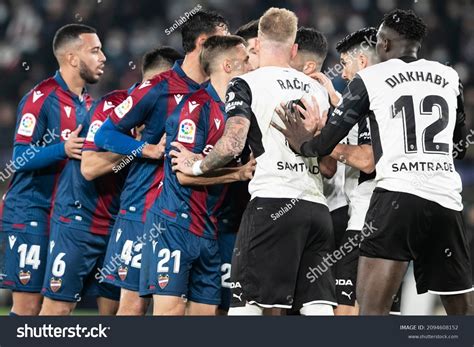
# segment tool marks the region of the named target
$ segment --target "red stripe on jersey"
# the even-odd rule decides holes
[[[63,216],[61,216],[60,215],[59,220],[63,222],[70,223],[71,221],[72,220],[68,218]]]
[[[15,223],[14,225],[13,223],[13,228],[21,229],[25,228],[25,224],[23,224]]]
[[[207,195],[208,197],[207,189],[202,187],[196,188],[193,187],[190,198],[190,210],[191,214],[190,219],[191,219],[191,223],[189,227],[190,231],[194,233],[199,236],[202,236],[204,233],[205,224],[202,215],[195,211],[200,211],[206,213],[207,209]]]
[[[21,117],[18,130],[21,126],[26,127],[30,126],[26,124],[21,124],[24,122],[30,122],[28,123],[35,122],[31,126],[31,135],[29,136],[22,134],[17,133],[15,137],[15,141],[19,143],[29,144],[32,140],[34,134],[34,130],[38,123],[39,116],[43,105],[45,101],[51,93],[55,90],[60,90],[59,85],[53,77],[52,77],[38,84],[30,93],[21,111]],[[26,114],[30,114],[34,117],[34,121],[26,118],[24,120],[23,118]]]
[[[112,204],[113,200],[120,192],[116,190],[117,185],[115,181],[116,177],[105,176],[95,182],[98,193],[97,205],[92,217],[90,232],[94,234],[105,235],[109,235],[109,228],[113,219],[113,217],[109,210],[109,206]]]
[[[162,209],[162,212],[167,215],[173,218],[177,217],[176,216],[176,213],[168,210],[166,209]]]
[[[62,90],[58,90],[59,109],[60,113],[60,130],[61,132],[60,141],[64,142],[68,140],[71,132],[75,130],[77,126],[76,117],[76,107],[73,99],[70,93]]]
[[[145,205],[144,210],[142,216],[142,221],[146,221],[146,215],[148,211],[152,206],[161,193],[162,188],[162,184],[164,177],[164,166],[162,161],[160,161],[157,168],[150,188],[147,192],[145,196]]]

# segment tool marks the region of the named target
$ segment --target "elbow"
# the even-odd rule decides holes
[[[321,173],[325,178],[329,179],[333,177],[335,175],[336,171],[337,170],[332,170],[324,167],[323,165],[320,169]]]
[[[179,184],[183,186],[187,186],[191,185],[191,181],[190,181],[189,177],[184,174],[180,172],[178,172],[176,173]]]
[[[372,159],[366,160],[364,164],[361,169],[361,171],[367,174],[370,174],[374,172],[375,170],[375,164],[373,158]]]
[[[83,161],[81,163],[81,173],[83,176],[87,181],[91,181],[97,178],[96,170],[94,170],[91,166],[86,164],[83,159]]]

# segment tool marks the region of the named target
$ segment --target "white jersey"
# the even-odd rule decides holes
[[[324,194],[326,198],[328,207],[330,212],[331,212],[340,208],[349,205],[344,191],[345,181],[345,165],[339,162],[337,164],[337,170],[333,177],[329,179],[323,178],[324,190]]]
[[[334,111],[329,123],[322,131],[321,135],[303,145],[302,149],[303,155],[326,155],[364,115],[369,114],[372,143],[376,168],[376,182],[377,188],[412,194],[437,203],[447,208],[459,211],[463,207],[460,193],[462,189],[461,180],[453,165],[453,135],[456,128],[464,126],[464,111],[458,105],[458,97],[461,93],[458,75],[454,69],[436,62],[419,59],[409,58],[393,59],[371,66],[360,71],[347,87],[342,104]]]
[[[283,124],[274,110],[281,102],[285,103],[305,97],[310,102],[312,94],[317,98],[322,112],[329,110],[328,95],[325,89],[316,81],[295,69],[269,66],[263,67],[234,79],[230,82],[226,98],[226,112],[229,117],[240,116],[248,118],[251,122],[247,141],[257,161],[256,171],[249,185],[249,192],[253,198],[257,197],[276,198],[295,198],[323,204],[327,204],[323,192],[322,177],[320,173],[317,158],[307,158],[296,154],[289,146],[284,136],[271,125],[272,121],[283,127]]]

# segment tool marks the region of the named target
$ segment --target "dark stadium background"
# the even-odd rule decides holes
[[[250,20],[258,18],[269,6],[285,7],[294,11],[299,18],[299,25],[313,26],[327,35],[330,51],[322,71],[328,71],[339,62],[334,48],[337,41],[346,34],[365,26],[378,26],[383,13],[397,7],[415,10],[427,23],[430,31],[421,51],[421,57],[451,63],[458,72],[463,82],[468,130],[474,129],[474,3],[469,0],[444,1],[440,0],[307,0],[278,1],[234,0],[191,1],[149,0],[83,0],[75,1],[53,0],[20,0],[10,1],[0,0],[0,171],[4,170],[6,164],[11,158],[16,107],[21,97],[37,83],[53,74],[57,67],[51,48],[54,32],[62,25],[73,22],[89,24],[97,29],[107,58],[105,73],[98,84],[88,88],[92,97],[98,97],[114,89],[125,89],[140,78],[140,56],[149,49],[165,44],[181,49],[179,29],[166,36],[165,29],[170,29],[176,20],[199,4],[204,8],[217,10],[229,20],[232,31]],[[474,227],[474,149],[470,149],[465,161],[456,163],[464,184],[465,213],[467,225],[472,231]],[[337,89],[342,90],[345,84],[338,76],[334,81]],[[0,192],[3,196],[8,183],[0,181]]]

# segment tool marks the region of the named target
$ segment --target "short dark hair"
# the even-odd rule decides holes
[[[423,20],[418,16],[411,10],[406,10],[396,9],[384,15],[382,24],[387,27],[391,28],[404,38],[411,41],[421,42],[426,35],[427,31],[427,27]]]
[[[210,35],[215,33],[217,27],[223,25],[228,27],[228,23],[225,18],[216,12],[212,11],[205,11],[201,10],[192,16],[183,26],[181,30],[183,50],[186,53],[192,52],[196,47],[196,43],[195,42],[199,35],[204,34]]]
[[[258,28],[259,20],[257,19],[249,22],[239,27],[235,33],[235,35],[239,36],[247,40],[258,37]]]
[[[162,67],[170,67],[174,64],[176,60],[183,59],[183,55],[173,48],[166,46],[162,46],[154,49],[145,53],[142,59],[142,74],[144,74],[151,69]]]
[[[53,39],[53,52],[55,52],[65,44],[73,40],[77,40],[81,34],[90,33],[97,33],[95,28],[86,25],[80,24],[68,24],[63,26],[57,30]]]
[[[297,30],[295,42],[298,44],[298,50],[310,52],[315,54],[323,60],[326,58],[328,50],[328,43],[326,38],[324,34],[320,32],[313,28],[301,27]]]
[[[219,54],[227,50],[235,48],[237,45],[241,44],[245,45],[246,41],[242,37],[234,35],[227,36],[211,36],[205,41],[203,45],[203,49],[200,55],[200,63],[203,70],[207,75],[211,75],[211,67],[215,65],[214,60]]]
[[[341,40],[336,44],[336,49],[338,53],[345,53],[355,47],[360,45],[365,42],[368,46],[375,49],[377,29],[373,27],[368,27],[356,31],[348,35]]]

